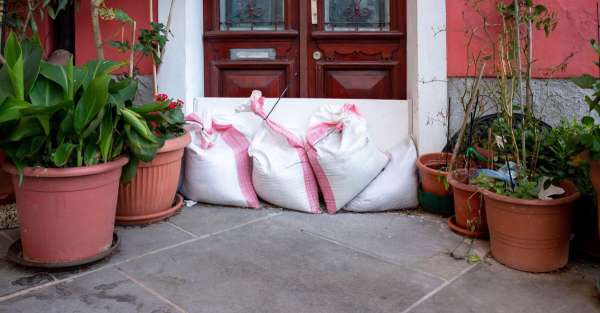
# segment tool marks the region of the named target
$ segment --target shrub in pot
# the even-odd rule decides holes
[[[163,94],[158,94],[156,98],[157,104],[131,108],[149,121],[152,131],[159,137],[165,140],[165,144],[158,152],[155,159],[150,162],[139,162],[134,158],[132,164],[137,164],[137,175],[129,182],[122,182],[119,191],[116,220],[118,224],[143,224],[162,220],[174,214],[183,204],[183,198],[175,193],[179,183],[184,149],[191,141],[190,135],[183,130],[184,120],[184,115],[181,109],[183,104],[181,100],[176,101]]]
[[[598,213],[598,223],[599,237],[600,235],[600,125],[592,116],[587,116],[582,119],[582,124],[586,126],[588,131],[585,135],[581,137],[581,142],[589,152],[588,156],[590,167],[590,175],[597,197],[596,201]],[[574,80],[575,83],[580,87],[585,89],[592,90],[592,94],[584,98],[589,107],[590,112],[596,112],[596,114],[600,114],[600,80],[597,80],[593,75],[583,75],[583,76]],[[600,45],[592,39],[591,45],[596,52],[600,57]],[[595,64],[600,68],[600,63]]]
[[[42,60],[42,49],[37,38],[20,41],[12,33],[7,40],[4,52],[4,63],[0,71],[0,148],[7,152],[8,160],[2,167],[11,174],[16,195],[23,259],[30,264],[55,266],[79,264],[94,260],[106,253],[112,245],[118,187],[123,165],[127,165],[129,157],[150,161],[163,143],[151,131],[142,117],[128,108],[137,90],[137,84],[131,79],[116,79],[110,73],[122,64],[106,61],[93,61],[81,67],[73,67],[72,60],[65,65],[48,64]],[[125,175],[133,175],[135,171],[126,171]]]

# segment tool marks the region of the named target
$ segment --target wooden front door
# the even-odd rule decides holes
[[[246,97],[255,89],[261,90],[267,97],[277,97],[287,88],[287,97],[402,99],[406,98],[406,27],[405,0],[204,0],[205,92],[207,96],[230,97]]]

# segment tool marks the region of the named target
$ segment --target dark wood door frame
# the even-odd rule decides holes
[[[222,70],[273,70],[273,77],[268,78],[278,85],[269,86],[273,93],[278,89],[289,87],[288,97],[318,97],[332,96],[324,85],[327,81],[325,77],[329,70],[339,73],[345,70],[356,71],[359,80],[361,71],[380,71],[380,77],[387,80],[381,84],[394,86],[385,96],[400,99],[406,97],[406,0],[390,0],[390,30],[385,32],[338,32],[324,31],[324,14],[318,14],[318,23],[314,25],[311,20],[311,0],[285,0],[285,30],[271,31],[220,31],[219,0],[203,0],[205,13],[204,25],[205,61],[206,75],[212,75],[205,80],[205,89],[208,96],[215,96],[223,93]],[[234,48],[264,48],[269,47],[277,49],[277,60],[254,62],[229,60],[227,56],[229,49]],[[319,12],[324,12],[325,0],[317,0]],[[319,60],[313,60],[313,54],[317,50],[324,56]],[[281,81],[280,75],[285,75],[285,82]],[[359,90],[353,94],[363,92]],[[326,77],[337,78],[330,75]]]

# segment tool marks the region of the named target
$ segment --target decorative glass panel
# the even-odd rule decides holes
[[[389,31],[390,27],[390,21],[389,0],[325,0],[325,30],[330,31]]]
[[[276,50],[273,48],[250,48],[248,49],[230,49],[230,59],[233,60],[276,60]]]
[[[220,0],[220,20],[221,30],[226,31],[270,30],[282,30],[285,28],[284,21],[284,0]]]

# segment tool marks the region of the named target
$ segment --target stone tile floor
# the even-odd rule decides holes
[[[600,312],[600,300],[595,293],[594,280],[600,273],[600,264],[576,259],[565,269],[549,274],[528,274],[509,269],[495,262],[488,254],[488,243],[480,240],[473,244],[473,253],[483,256],[481,262],[471,265],[450,255],[453,250],[464,252],[468,246],[463,239],[447,230],[444,219],[418,212],[400,212],[381,214],[366,214],[310,215],[274,209],[250,210],[197,205],[164,222],[142,227],[117,227],[123,245],[109,259],[76,270],[47,272],[24,269],[0,260],[0,313],[131,312],[165,313],[170,312],[261,312],[327,313],[332,312],[368,312],[431,313],[435,312],[572,313]],[[0,232],[0,253],[4,253],[19,232],[13,230]]]

